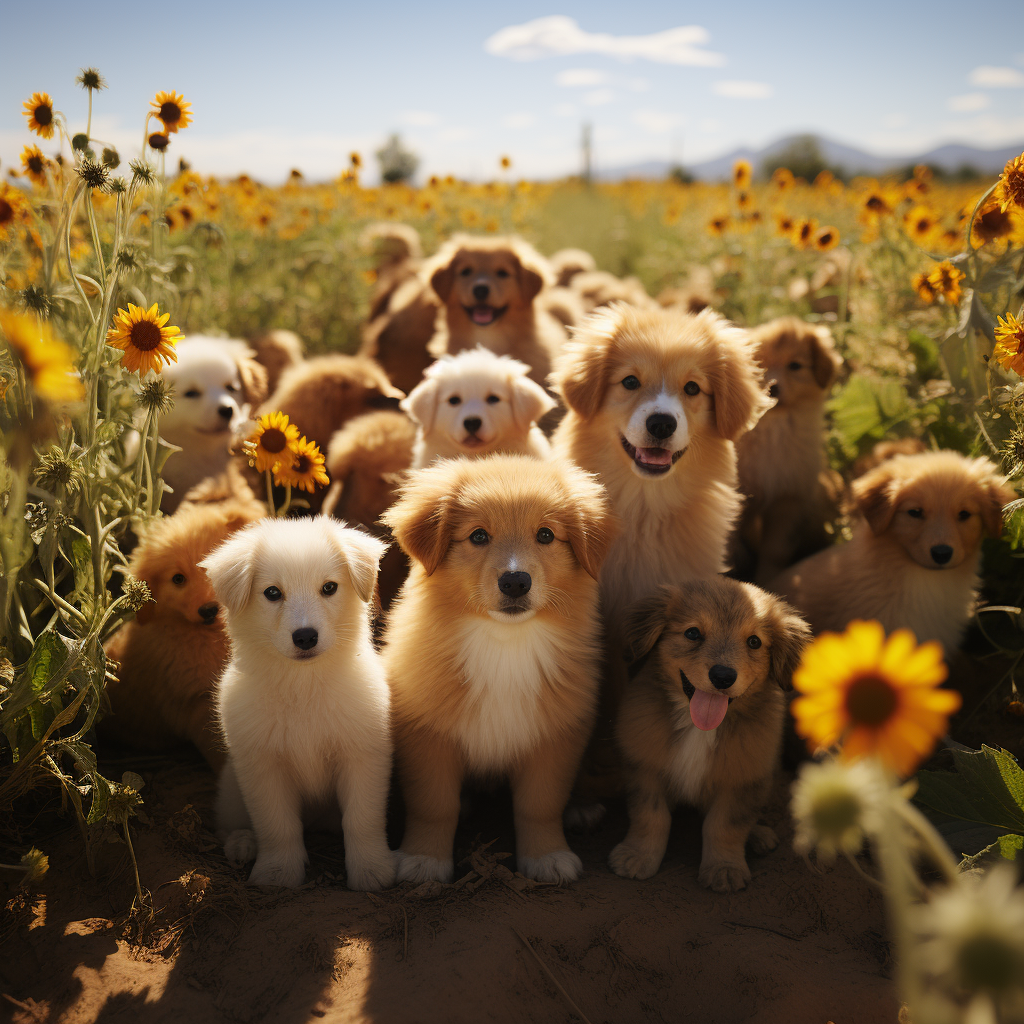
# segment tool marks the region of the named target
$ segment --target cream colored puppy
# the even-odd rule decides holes
[[[424,379],[400,405],[419,425],[412,469],[425,468],[441,458],[480,457],[497,452],[530,455],[543,458],[550,454],[548,442],[536,422],[556,404],[541,387],[527,376],[531,369],[525,364],[508,356],[499,356],[481,346],[437,361],[425,371]]]
[[[250,883],[294,887],[303,884],[307,859],[303,838],[303,811],[330,811],[335,804],[341,808],[348,887],[372,891],[394,884],[396,867],[385,837],[385,813],[393,752],[389,728],[389,693],[380,662],[371,642],[370,610],[383,543],[327,517],[296,520],[265,519],[237,533],[202,562],[223,607],[233,655],[219,685],[218,708],[229,753],[217,796],[217,825],[229,859],[243,864],[255,857]]]

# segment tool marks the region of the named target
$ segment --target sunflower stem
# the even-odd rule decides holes
[[[271,470],[267,468],[266,472],[266,488],[268,509],[271,517],[277,517],[273,494],[273,480]]]

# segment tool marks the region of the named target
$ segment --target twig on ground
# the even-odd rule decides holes
[[[586,1024],[592,1024],[573,1000],[530,943],[515,926],[511,926],[512,930],[537,961],[542,969],[568,1004],[572,1011]]]
[[[736,927],[740,927],[756,929],[765,931],[793,941],[800,941],[800,937],[765,926],[756,924],[731,921],[724,921],[723,924]]]

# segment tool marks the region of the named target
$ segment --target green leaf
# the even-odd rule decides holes
[[[91,543],[87,536],[75,536],[72,541],[72,558],[75,580],[75,590],[77,594],[91,595],[93,588],[93,573]]]
[[[92,799],[87,819],[87,824],[93,824],[105,820],[111,793],[110,784],[99,774],[94,772],[89,775],[92,781]]]
[[[1024,850],[1024,836],[1012,834],[1009,834],[1001,837],[998,841],[998,845],[1001,856],[1005,859],[1010,860],[1016,860],[1018,853]]]
[[[9,723],[26,709],[39,708],[39,702],[44,701],[49,693],[64,684],[78,664],[83,642],[69,639],[51,629],[47,629],[37,637],[29,658],[16,676],[10,695],[5,702],[0,720],[5,731]],[[36,712],[33,712],[33,730],[37,727]]]

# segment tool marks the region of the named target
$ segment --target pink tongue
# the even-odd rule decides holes
[[[636,448],[637,454],[640,461],[646,464],[657,465],[668,465],[671,461],[671,451],[661,448]]]
[[[716,728],[723,720],[728,707],[728,698],[722,694],[710,694],[697,689],[689,702],[690,715],[694,725],[701,730],[708,731]]]
[[[472,309],[471,315],[474,322],[485,325],[490,323],[493,319],[494,315],[494,311],[490,307],[484,306],[477,306]]]

